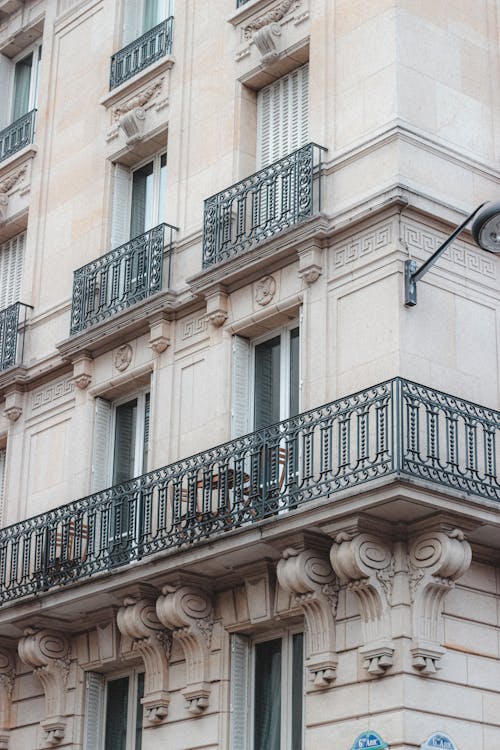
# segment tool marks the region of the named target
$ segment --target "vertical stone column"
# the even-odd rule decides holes
[[[11,727],[11,706],[15,675],[15,655],[9,648],[0,646],[0,750],[7,750],[9,746],[9,731]]]

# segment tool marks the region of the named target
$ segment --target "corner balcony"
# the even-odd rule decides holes
[[[326,149],[313,143],[309,143],[274,163],[205,200],[204,205],[203,248],[202,268],[206,269],[241,254],[293,226],[303,222],[321,211],[321,153]]]
[[[109,90],[114,89],[153,64],[164,56],[171,54],[173,34],[173,20],[172,16],[154,27],[113,55],[111,59],[110,80]]]
[[[0,373],[21,363],[23,359],[27,309],[32,309],[30,306],[20,302],[17,302],[0,311]]]
[[[0,132],[0,161],[4,160],[16,153],[25,147],[33,143],[36,114],[35,108],[12,123]]]
[[[166,264],[167,287],[170,285],[170,277],[172,246],[172,232],[176,228],[163,223],[80,268],[74,272],[70,335],[76,334],[146,299],[162,289],[164,272],[164,254],[168,229],[168,242]]]
[[[158,557],[198,545],[196,560],[199,565],[204,541],[213,559],[216,543],[222,543],[226,561],[230,544],[239,540],[240,549],[259,543],[271,529],[313,528],[318,523],[326,532],[339,515],[355,511],[377,513],[391,523],[409,523],[437,512],[468,517],[470,530],[480,528],[479,543],[495,544],[500,523],[500,486],[498,473],[500,413],[398,377],[143,475],[139,477],[0,530],[0,602],[6,602],[122,570],[135,571],[128,563],[142,560],[140,568],[150,559],[159,575]]]

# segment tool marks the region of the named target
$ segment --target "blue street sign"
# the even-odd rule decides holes
[[[435,732],[422,744],[420,750],[458,750],[455,744],[448,735],[442,732]]]
[[[378,733],[368,730],[359,735],[354,742],[351,750],[384,750],[390,747],[382,739]]]

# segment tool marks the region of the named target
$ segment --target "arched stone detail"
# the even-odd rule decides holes
[[[285,549],[277,565],[277,579],[284,590],[295,596],[295,601],[302,609],[307,625],[309,652],[305,662],[315,689],[329,688],[336,677],[338,658],[336,653],[335,620],[338,586],[336,577],[330,563],[327,550],[307,548],[300,550],[290,547]]]
[[[344,531],[336,536],[330,554],[332,566],[339,578],[356,597],[360,608],[364,644],[359,651],[364,657],[363,666],[371,675],[382,675],[392,665],[394,648],[392,638],[390,613],[394,572],[394,560],[390,545],[372,533],[352,533]]]
[[[435,527],[416,536],[409,541],[408,554],[409,586],[412,605],[412,616],[413,638],[411,651],[413,667],[423,675],[430,675],[440,668],[441,659],[444,654],[442,613],[444,598],[455,585],[455,581],[466,572],[470,565],[472,557],[470,544],[466,541],[464,532],[456,528],[443,528]]]
[[[24,663],[31,667],[42,683],[45,695],[45,719],[41,721],[41,726],[45,733],[45,741],[50,746],[58,745],[64,739],[66,724],[66,711],[65,707],[66,687],[70,663],[70,642],[64,633],[44,629],[38,630],[27,628],[18,645],[18,652],[21,659]]]
[[[183,651],[186,663],[187,683],[182,693],[186,700],[188,710],[195,715],[201,714],[208,707],[210,693],[209,676],[209,657],[213,624],[213,612],[211,599],[205,591],[197,586],[189,585],[174,586],[166,585],[156,603],[156,609],[159,620],[167,628],[172,631],[173,638],[177,640]]]
[[[171,650],[171,637],[157,617],[155,597],[135,597],[129,596],[124,599],[123,605],[117,612],[117,624],[121,633],[134,641],[143,660],[145,668],[145,678],[144,695],[142,702],[144,707],[146,720],[152,724],[159,724],[167,717],[170,697],[168,690],[169,662]]]
[[[0,750],[7,750],[9,746],[9,732],[11,724],[11,714],[12,696],[15,678],[15,654],[8,648],[0,646]]]

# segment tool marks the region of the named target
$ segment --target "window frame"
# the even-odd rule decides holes
[[[111,401],[110,441],[108,459],[108,469],[109,487],[117,483],[113,481],[115,470],[116,429],[117,421],[117,409],[122,406],[137,399],[137,407],[135,431],[134,470],[132,475],[129,479],[140,476],[147,471],[147,457],[149,453],[149,434],[147,446],[144,439],[146,416],[146,398],[149,393],[149,420],[151,415],[151,388],[148,386],[127,395]],[[146,463],[144,460],[144,455],[146,455]]]
[[[127,711],[126,742],[125,746],[126,750],[137,750],[135,739],[135,734],[137,722],[138,688],[139,676],[145,674],[144,667],[137,666],[130,669],[117,672],[113,672],[105,675],[104,684],[102,714],[102,722],[100,736],[100,743],[103,750],[106,750],[106,732],[108,705],[108,689],[109,683],[126,677],[129,679],[127,701]],[[142,745],[142,734],[144,727],[144,714],[142,710],[143,716],[141,726],[141,747]]]
[[[165,200],[166,188],[168,155],[166,148],[142,160],[129,169],[129,187],[128,192],[129,196],[128,215],[128,230],[129,240],[141,235],[158,225],[165,222],[166,210],[165,205],[161,206],[162,193]],[[150,227],[145,221],[145,228],[138,234],[132,234],[133,184],[134,186],[134,174],[149,164],[153,164],[152,202],[151,213],[153,220]],[[161,175],[162,163],[163,156],[165,159],[165,181],[164,190],[162,191],[162,184]]]
[[[11,124],[28,112],[36,108],[38,99],[39,81],[42,56],[42,39],[41,37],[10,59],[10,71],[7,98],[8,124]],[[18,118],[14,118],[15,73],[17,64],[30,55],[33,54],[33,62],[30,77],[28,104],[27,112],[22,114]]]

